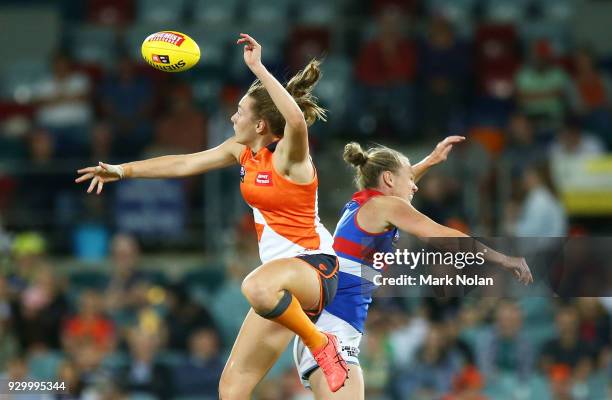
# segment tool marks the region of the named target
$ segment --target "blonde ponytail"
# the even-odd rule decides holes
[[[396,174],[404,165],[409,164],[409,159],[399,152],[384,146],[379,146],[371,148],[366,151],[356,142],[350,142],[344,147],[343,157],[344,161],[356,168],[355,183],[360,190],[367,188],[377,188],[380,175],[385,171],[389,171]]]

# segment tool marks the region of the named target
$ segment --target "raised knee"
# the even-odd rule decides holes
[[[254,277],[247,277],[243,282],[241,288],[243,294],[255,310],[268,310],[274,307],[274,290],[269,285]]]
[[[219,400],[236,400],[249,399],[250,394],[248,392],[245,387],[240,385],[238,379],[230,377],[224,374],[223,374],[220,380],[219,385]]]

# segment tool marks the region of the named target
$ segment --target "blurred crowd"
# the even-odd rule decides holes
[[[169,264],[152,269],[141,255],[138,242],[132,235],[120,234],[113,237],[110,256],[102,269],[85,268],[60,271],[46,252],[44,239],[34,234],[14,236],[10,261],[4,264],[0,280],[0,377],[16,380],[32,379],[40,381],[59,380],[66,382],[70,394],[60,398],[91,399],[216,399],[218,381],[231,346],[249,306],[240,291],[241,280],[258,262],[254,241],[239,246],[237,253],[227,258],[222,266],[208,265],[187,271],[177,276],[168,273]],[[383,400],[424,399],[466,400],[505,399],[603,400],[610,397],[612,377],[612,303],[609,298],[574,298],[532,297],[513,300],[489,298],[393,298],[377,297],[372,306],[361,348],[360,358],[365,378],[366,398]],[[300,384],[289,349],[258,389],[257,400],[294,400],[311,398]]]
[[[11,260],[0,276],[0,375],[11,380],[63,380],[70,388],[68,398],[112,399],[139,394],[162,399],[182,397],[209,399],[217,398],[217,386],[228,350],[237,333],[248,307],[240,292],[240,284],[254,260],[234,259],[222,270],[210,266],[188,272],[178,280],[170,280],[163,270],[145,268],[138,242],[132,235],[120,234],[113,236],[107,270],[72,270],[67,274],[62,274],[47,255],[43,238],[35,234],[24,234],[14,238]]]
[[[436,221],[477,235],[550,236],[609,234],[607,214],[586,221],[570,216],[561,198],[574,165],[581,160],[607,155],[612,149],[612,57],[595,44],[573,37],[571,27],[589,23],[572,18],[578,3],[570,0],[364,0],[356,1],[141,0],[5,1],[0,7],[53,10],[60,18],[57,46],[24,59],[4,62],[0,79],[0,376],[12,379],[63,380],[69,384],[69,398],[217,398],[217,381],[248,306],[239,289],[243,277],[260,262],[250,240],[254,237],[237,194],[237,171],[179,181],[128,181],[106,187],[103,196],[86,196],[74,181],[76,169],[102,161],[116,163],[165,154],[195,152],[217,144],[234,133],[229,119],[251,78],[232,39],[241,29],[253,34],[263,45],[263,60],[279,78],[289,77],[313,57],[323,57],[323,78],[315,92],[329,111],[329,121],[311,127],[312,152],[321,173],[320,211],[328,228],[333,228],[339,209],[349,199],[351,177],[341,167],[341,148],[348,140],[384,142],[405,151],[415,161],[447,134],[464,134],[469,141],[453,150],[447,162],[428,173],[420,183],[415,206]],[[361,351],[367,399],[519,400],[523,399],[600,400],[612,397],[611,324],[612,303],[609,298],[538,298],[513,300],[475,299],[375,299]],[[170,27],[191,35],[202,47],[201,65],[180,75],[157,72],[139,60],[139,46],[147,34]],[[308,399],[295,374],[290,353],[286,353],[258,391],[258,400]],[[203,251],[211,262],[175,274],[173,265],[149,256],[167,251]],[[59,269],[57,255],[69,257],[71,266]],[[334,182],[325,172],[334,170]]]

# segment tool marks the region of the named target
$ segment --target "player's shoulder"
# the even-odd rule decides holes
[[[379,195],[371,198],[366,205],[369,203],[370,208],[382,213],[392,212],[403,209],[406,207],[410,207],[410,203],[406,200],[397,196],[387,195]]]
[[[381,195],[371,197],[369,201],[370,203],[380,205],[388,205],[400,203],[406,201],[399,197],[390,195],[381,194]]]
[[[246,146],[237,142],[234,135],[223,142],[219,147],[223,151],[228,153],[238,160],[242,158],[247,148]]]

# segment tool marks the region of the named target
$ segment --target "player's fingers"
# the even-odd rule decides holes
[[[94,188],[96,185],[98,181],[98,178],[96,177],[94,177],[91,182],[88,188],[87,193],[91,193]]]
[[[450,135],[452,136],[448,136],[445,140],[448,140],[449,142],[456,143],[462,141],[466,139],[464,136],[456,135]]]
[[[533,276],[530,270],[528,270],[528,276],[529,282],[527,283],[533,283],[534,279],[533,280]]]
[[[110,171],[108,164],[102,163],[104,162],[99,162],[99,166],[103,168],[104,170],[109,171]]]
[[[97,193],[95,194],[99,195],[102,191],[103,185],[103,181],[101,180],[99,180],[97,187]]]
[[[240,34],[240,38],[239,40],[243,42],[247,42],[252,43],[254,42],[254,39],[247,34],[242,33]]]
[[[529,269],[525,263],[524,278],[525,282],[525,285],[527,285],[532,282],[533,282],[533,278]]]
[[[94,172],[95,171],[95,167],[87,167],[85,168],[84,168],[77,170],[77,173],[81,174],[86,173]]]
[[[241,37],[243,37],[247,39],[252,45],[256,46],[260,46],[259,44],[254,38],[247,34],[241,33]]]
[[[78,183],[85,181],[92,178],[95,175],[92,173],[88,173],[86,174],[81,176],[75,179],[75,182]]]

